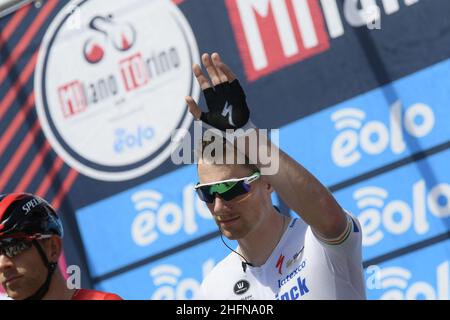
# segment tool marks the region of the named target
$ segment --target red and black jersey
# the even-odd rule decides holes
[[[82,289],[78,289],[75,293],[72,298],[72,300],[123,300],[120,296],[116,295],[116,294],[98,291],[92,290]]]

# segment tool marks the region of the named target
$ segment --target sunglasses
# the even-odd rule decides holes
[[[31,248],[33,240],[37,240],[50,238],[52,235],[42,235],[38,236],[32,236],[17,238],[12,238],[0,239],[0,255],[4,255],[10,258],[13,258],[19,255],[25,251]]]
[[[249,192],[251,188],[250,184],[255,181],[261,176],[260,172],[256,171],[251,176],[240,178],[235,178],[212,183],[202,184],[198,183],[194,188],[198,195],[201,200],[207,203],[213,203],[216,195],[217,195],[225,201],[229,201],[241,195],[243,195]]]

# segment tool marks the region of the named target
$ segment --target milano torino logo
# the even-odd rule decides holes
[[[192,31],[187,21],[177,6],[170,1],[120,0],[116,1],[96,0],[77,0],[68,3],[55,18],[46,33],[40,51],[35,76],[36,100],[38,115],[44,131],[53,148],[68,164],[82,173],[95,179],[115,181],[130,179],[143,175],[159,165],[169,157],[172,145],[171,132],[178,128],[189,128],[192,118],[185,105],[184,97],[188,94],[198,99],[199,89],[191,71],[192,63],[198,63],[198,48]],[[72,15],[77,15],[77,29],[73,25]]]

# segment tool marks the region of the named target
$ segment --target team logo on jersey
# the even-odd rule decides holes
[[[299,276],[295,279],[297,280],[291,288],[287,291],[282,293],[280,292],[276,294],[275,299],[278,300],[297,300],[309,293],[310,290],[307,286],[306,282],[306,278],[301,278],[303,277]]]
[[[286,263],[286,268],[288,269],[300,256],[304,249],[304,245],[301,250],[298,252],[294,254],[293,258],[288,260]]]
[[[277,268],[280,275],[282,274],[282,267],[284,260],[285,256],[282,254],[281,253],[277,261],[275,268]]]
[[[303,260],[291,271],[285,276],[284,275],[282,279],[278,279],[278,284],[279,288],[283,287],[284,286],[293,279],[297,279],[295,278],[300,275],[298,274],[303,271],[305,269],[306,265],[306,260]]]
[[[243,294],[249,290],[250,286],[249,282],[245,280],[239,280],[234,286],[234,293],[238,295],[242,295]]]

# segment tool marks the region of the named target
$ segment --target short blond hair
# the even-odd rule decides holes
[[[216,165],[226,164],[233,165],[241,165],[247,168],[252,172],[259,171],[258,167],[253,163],[252,163],[248,157],[237,149],[236,145],[232,144],[222,137],[218,136],[213,136],[213,139],[209,140],[200,140],[197,147],[198,153],[198,163],[202,162],[204,163]],[[217,148],[211,148],[211,152],[204,152],[208,151],[208,147],[210,147],[214,144],[221,144],[221,150],[222,155],[216,154]],[[225,158],[226,161],[219,161],[217,161],[219,156],[222,160]],[[231,152],[233,157],[233,161],[229,162],[229,158],[231,158]],[[215,140],[219,140],[218,142]]]

